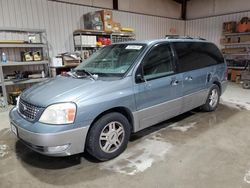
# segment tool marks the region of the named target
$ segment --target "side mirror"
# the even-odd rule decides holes
[[[136,79],[136,83],[140,83],[145,82],[145,80],[141,73],[138,73],[136,76],[135,81]]]

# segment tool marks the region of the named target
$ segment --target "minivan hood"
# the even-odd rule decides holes
[[[39,83],[24,91],[21,96],[22,99],[30,103],[41,107],[45,107],[51,104],[56,103],[63,102],[67,102],[71,101],[76,102],[79,97],[81,96],[81,100],[86,97],[87,98],[93,97],[93,95],[100,91],[106,85],[110,84],[110,81],[94,80],[88,79],[90,78],[77,79],[69,77],[65,77],[59,76],[58,77]]]

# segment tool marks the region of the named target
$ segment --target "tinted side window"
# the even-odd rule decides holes
[[[209,43],[197,42],[178,42],[173,44],[177,53],[179,61],[179,71],[182,72],[198,69],[209,66],[218,64],[224,62],[223,58],[220,52],[217,47],[213,44]]]
[[[154,47],[153,48],[145,57],[143,61],[143,66],[144,78],[147,80],[153,79],[169,75],[170,74],[174,73],[173,60],[171,49],[169,45],[167,44],[163,44],[165,45],[158,45]]]

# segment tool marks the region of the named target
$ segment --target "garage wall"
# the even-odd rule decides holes
[[[99,7],[112,9],[113,7],[113,0],[59,0],[57,1],[66,2],[73,3],[81,5],[90,6],[92,6]],[[52,1],[54,0],[50,0]]]
[[[186,21],[185,32],[186,35],[198,37],[206,38],[206,39],[215,43],[220,47],[221,47],[220,43],[220,39],[222,36],[222,32],[223,22],[234,21],[240,21],[241,18],[246,16],[249,17],[250,17],[250,11],[246,12],[243,12],[234,14],[230,14],[221,16],[217,16],[213,17],[205,18],[190,20]]]
[[[119,10],[121,10],[136,13],[140,13],[158,16],[173,18],[178,18],[178,20],[181,16],[181,5],[178,3],[172,0],[153,0],[155,1],[149,0],[118,0],[118,4]],[[113,0],[57,0],[60,1],[74,3],[84,5],[107,8],[112,9],[113,7]]]
[[[250,1],[248,0],[201,0],[192,0],[187,2],[187,19],[191,19],[204,17],[213,16],[224,14],[233,13],[250,10]]]
[[[119,0],[118,2],[119,10],[129,11],[134,12],[148,14],[167,17],[174,18],[178,18],[178,20],[181,16],[181,5],[178,3],[172,0]]]
[[[63,52],[69,51],[73,51],[73,38],[72,34],[74,30],[81,28],[81,18],[84,13],[99,10],[96,8],[91,7],[46,0],[0,0],[0,28],[8,27],[21,28],[25,28],[46,29],[48,38],[51,57]],[[114,20],[118,21],[124,26],[133,27],[135,30],[136,38],[140,40],[145,39],[161,38],[170,33],[184,35],[184,21],[174,19],[170,19],[162,17],[148,16],[133,13],[114,11]]]

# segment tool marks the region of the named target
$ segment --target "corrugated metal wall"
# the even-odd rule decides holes
[[[186,22],[185,34],[191,36],[206,38],[206,39],[215,43],[220,47],[221,47],[220,43],[220,39],[222,36],[222,32],[223,22],[234,21],[240,21],[242,17],[246,17],[244,16],[250,17],[250,10],[249,12],[245,12],[241,13],[231,14],[220,16],[206,18],[200,19],[190,20]]]
[[[46,29],[49,43],[50,53],[50,57],[60,53],[68,51],[73,51],[73,37],[72,35],[73,31],[81,27],[81,16],[87,12],[99,10],[98,9],[90,7],[71,4],[55,2],[47,0],[0,0],[0,28],[4,27]],[[170,29],[173,28],[179,34],[184,35],[184,21],[144,15],[130,13],[124,12],[114,11],[114,20],[119,21],[123,26],[134,27],[137,39],[144,39],[161,38],[170,33]]]

